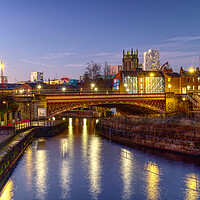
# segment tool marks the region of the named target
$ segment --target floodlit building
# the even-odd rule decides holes
[[[123,51],[122,66],[122,70],[125,71],[132,71],[134,69],[139,67],[138,49],[135,49],[137,50],[133,52],[133,50],[132,48],[130,53],[130,51],[128,51],[125,53],[124,49]]]
[[[164,77],[161,71],[144,71],[140,68],[138,68],[132,71],[121,71],[114,77],[113,82],[113,90],[116,92],[132,94],[136,94],[141,93],[139,94],[150,93],[163,93],[165,92],[164,83]]]
[[[158,70],[160,67],[160,62],[159,49],[150,49],[146,52],[144,52],[144,70]]]
[[[31,82],[43,82],[43,72],[31,72]]]

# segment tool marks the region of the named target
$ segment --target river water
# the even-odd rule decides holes
[[[62,133],[52,138],[35,140],[29,147],[21,158],[19,162],[5,185],[0,194],[0,200],[30,200],[34,199],[45,200],[72,199],[78,200],[91,199],[115,200],[122,199],[135,199],[139,200],[148,199],[167,199],[171,200],[176,199],[182,199],[193,200],[200,199],[200,166],[193,162],[182,162],[181,156],[169,154],[165,155],[156,155],[154,150],[150,152],[143,149],[136,149],[112,142],[95,134],[95,119],[86,119],[70,118],[68,128]],[[184,157],[185,161],[189,161],[189,157]]]

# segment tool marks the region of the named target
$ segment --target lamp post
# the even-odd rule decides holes
[[[94,89],[95,85],[93,82],[91,85],[91,90],[94,94]]]
[[[171,85],[172,84],[168,84],[168,87],[170,93]]]
[[[37,87],[39,91],[38,94],[40,94],[41,86],[42,85],[38,85],[38,87]]]
[[[8,103],[6,101],[2,101],[4,102],[2,103],[6,105],[6,121],[8,127]]]
[[[62,89],[63,93],[63,95],[66,90],[66,88],[64,86]]]
[[[195,72],[194,68],[190,68],[189,70],[190,72],[193,76],[193,82],[192,80],[193,84],[193,89],[192,87],[193,94],[195,91],[195,73],[193,72]]]
[[[1,71],[1,75],[2,87],[2,95],[3,93],[3,67],[2,60],[0,64]]]

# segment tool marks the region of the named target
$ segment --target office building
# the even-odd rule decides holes
[[[31,82],[43,82],[43,72],[31,72]]]
[[[159,49],[150,49],[146,52],[144,52],[144,70],[158,70],[160,67],[160,62]]]

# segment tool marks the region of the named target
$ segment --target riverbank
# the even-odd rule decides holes
[[[188,119],[180,118],[177,116],[171,116],[164,118],[158,118],[136,117],[131,118],[123,117],[125,118],[120,117],[100,119],[99,123],[97,124],[96,129],[97,134],[101,135],[119,142],[131,145],[139,145],[158,149],[168,151],[196,156],[200,156],[200,136],[199,121],[194,122],[194,121]],[[174,120],[177,119],[177,121]]]
[[[34,138],[43,137],[49,137],[57,135],[65,129],[67,125],[65,122],[63,122],[53,126],[43,127],[39,127],[33,128],[24,132],[14,135],[8,139],[7,143],[0,151],[0,189],[1,189],[12,172],[16,164],[23,153],[33,140]]]

